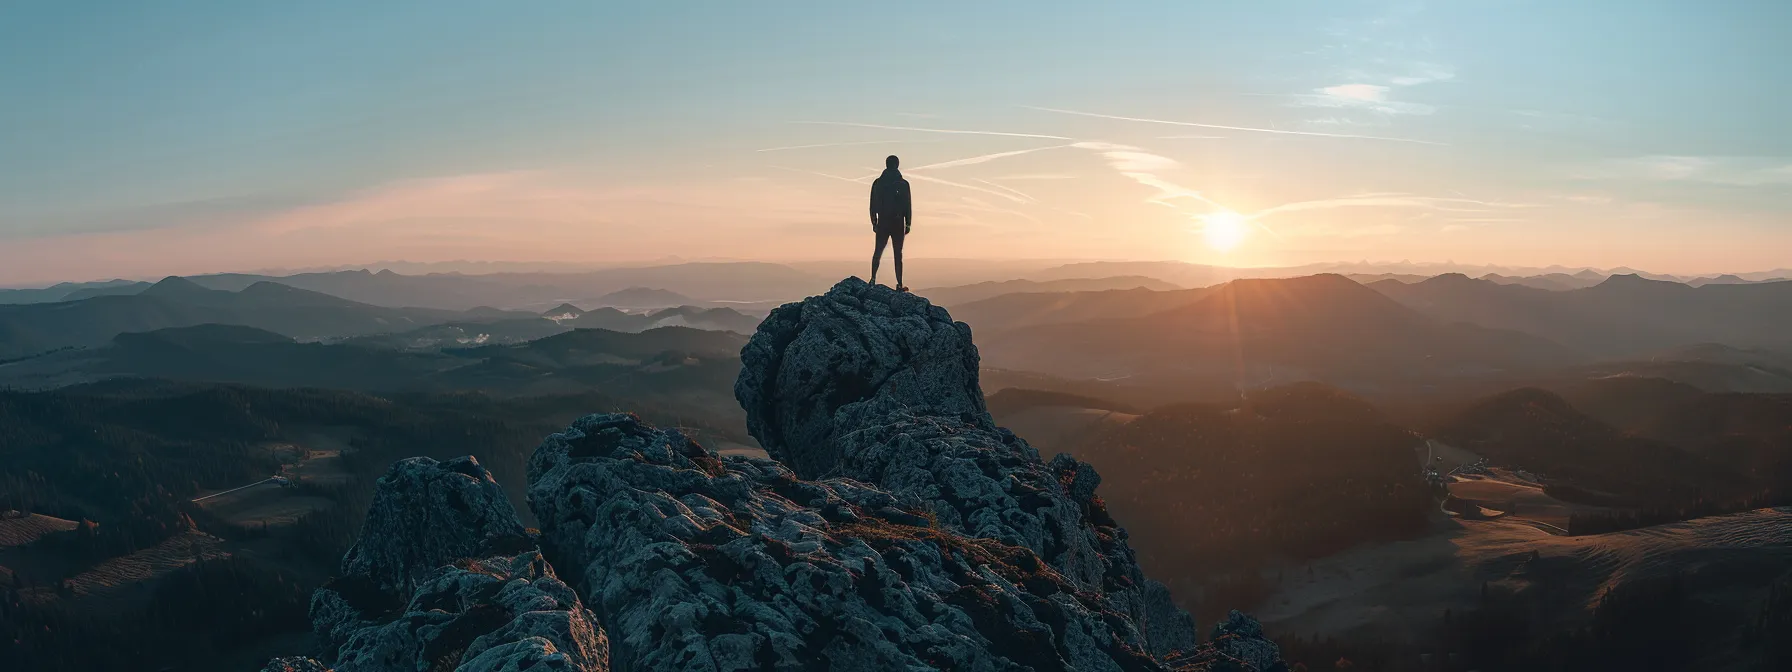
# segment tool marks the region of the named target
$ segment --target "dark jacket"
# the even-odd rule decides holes
[[[909,184],[896,169],[887,169],[874,182],[871,189],[869,213],[877,223],[877,230],[890,234],[904,233],[912,218],[912,209],[910,188]]]

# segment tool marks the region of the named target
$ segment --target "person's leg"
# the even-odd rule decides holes
[[[903,248],[905,236],[905,232],[899,231],[891,235],[893,238],[893,258],[897,289],[906,291],[906,286],[903,282]]]
[[[870,283],[876,285],[876,278],[879,267],[882,254],[889,239],[889,234],[880,231],[876,233],[876,240],[874,252],[872,260]]]

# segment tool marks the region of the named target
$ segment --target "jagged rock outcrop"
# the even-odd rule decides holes
[[[533,669],[596,672],[608,670],[608,642],[605,633],[571,588],[559,579],[537,550],[495,480],[471,456],[443,462],[421,457],[398,461],[378,482],[359,541],[343,558],[342,574],[314,593],[311,608],[313,628],[328,659],[339,672],[386,670],[454,670],[476,672]],[[323,668],[306,659],[279,659],[270,668],[309,672]]]
[[[969,328],[923,298],[850,278],[823,295],[774,309],[742,352],[743,367],[735,393],[747,413],[749,430],[768,452],[806,478],[841,476],[877,485],[932,514],[944,529],[1030,549],[1082,590],[1105,595],[1112,606],[1138,624],[1149,650],[1159,655],[1194,647],[1193,621],[1171,603],[1167,589],[1143,577],[1122,530],[1095,495],[1100,477],[1091,466],[1062,453],[1046,463],[1028,443],[993,423],[978,384],[979,359]]]
[[[736,391],[755,435],[779,461],[715,454],[676,430],[655,428],[628,414],[589,415],[546,439],[530,458],[528,499],[543,531],[532,540],[487,472],[469,457],[442,463],[420,458],[398,462],[380,482],[360,542],[344,557],[342,575],[314,595],[311,615],[327,662],[342,670],[1085,670],[1284,670],[1277,650],[1249,617],[1237,613],[1215,628],[1215,643],[1197,645],[1193,625],[1162,586],[1142,576],[1121,528],[1105,513],[1095,469],[1064,454],[1044,462],[1033,448],[993,422],[984,408],[969,329],[922,299],[848,279],[825,295],[777,309],[747,346]],[[271,672],[319,672],[319,661],[292,657],[269,662]]]

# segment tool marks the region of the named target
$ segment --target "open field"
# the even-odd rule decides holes
[[[195,530],[189,530],[150,547],[127,555],[107,559],[68,580],[70,594],[67,598],[73,606],[119,613],[136,602],[148,597],[156,580],[201,558],[212,558],[225,556],[222,540]],[[59,599],[54,586],[35,586],[27,591],[27,599],[38,600]]]
[[[303,492],[295,485],[333,486],[347,484],[351,476],[342,465],[342,451],[350,450],[347,432],[327,428],[300,433],[301,438],[292,442],[270,443],[263,447],[282,461],[281,476],[287,479],[286,485],[270,480],[241,487],[223,488],[196,498],[197,505],[227,523],[244,527],[261,526],[276,527],[293,523],[306,514],[333,505],[328,498]]]
[[[1792,507],[1780,507],[1612,533],[1574,537],[1557,536],[1517,519],[1477,520],[1443,519],[1427,537],[1408,541],[1360,546],[1306,565],[1281,568],[1282,582],[1256,610],[1267,626],[1280,633],[1326,636],[1365,635],[1410,642],[1447,609],[1465,610],[1478,605],[1482,583],[1507,592],[1544,591],[1566,622],[1584,617],[1606,591],[1619,582],[1683,572],[1693,594],[1718,606],[1742,610],[1751,609],[1772,579],[1792,567]]]
[[[1066,406],[1037,406],[1006,415],[997,421],[1047,455],[1067,450],[1081,438],[1101,428],[1123,425],[1138,419],[1139,415],[1101,409]]]
[[[79,526],[78,522],[37,514],[31,514],[15,511],[0,512],[0,549],[22,546],[52,532],[72,530]]]

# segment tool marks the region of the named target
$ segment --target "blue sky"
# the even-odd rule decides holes
[[[379,259],[613,261],[679,256],[781,260],[862,257],[864,192],[886,153],[900,154],[918,196],[914,256],[1174,259],[1242,266],[1381,259],[1643,267],[1672,273],[1792,267],[1792,49],[1792,3],[1768,1],[1164,2],[1160,3],[534,2],[81,3],[12,1],[0,14],[0,282],[362,263]]]

